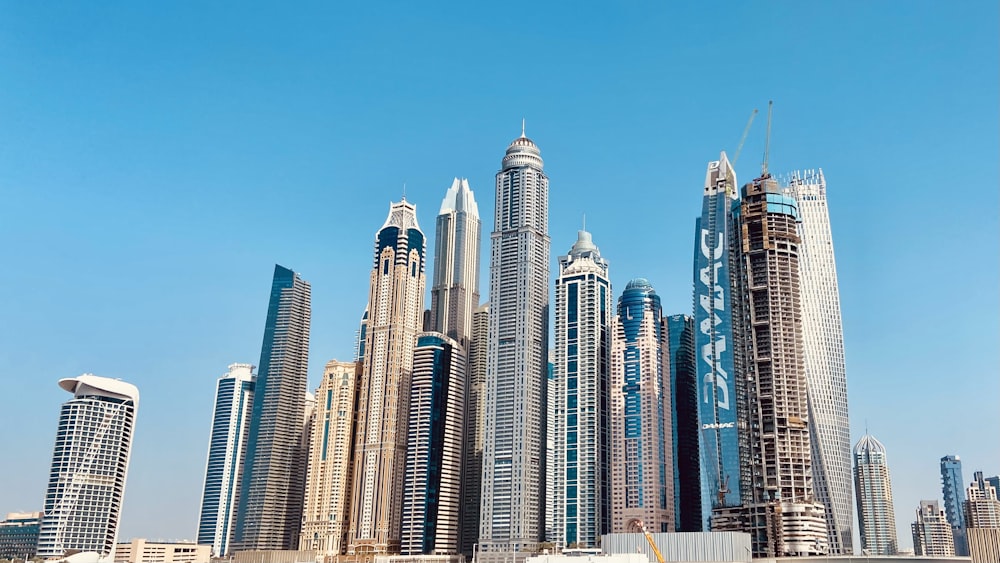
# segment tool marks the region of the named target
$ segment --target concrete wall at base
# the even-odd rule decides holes
[[[653,538],[664,559],[669,562],[714,563],[749,563],[751,559],[751,539],[749,534],[734,532],[682,532],[680,533],[653,533]],[[607,534],[602,536],[601,548],[607,554],[644,553],[650,562],[656,562],[655,555],[643,535],[638,533],[630,534]]]
[[[236,552],[233,556],[232,563],[313,563],[316,558],[316,551],[278,550],[248,550],[246,551]]]

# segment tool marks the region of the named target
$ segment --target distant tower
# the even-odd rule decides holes
[[[984,477],[982,471],[976,471],[974,475],[974,480],[967,490],[967,499],[964,504],[964,510],[967,528],[1000,528],[1000,502],[997,489],[988,481]]]
[[[853,554],[853,526],[850,470],[851,466],[847,388],[839,292],[826,192],[826,185],[822,170],[791,173],[783,192],[796,200],[800,217],[799,268],[800,273],[804,363],[807,382],[813,487],[818,500],[824,504],[830,555]]]
[[[688,315],[672,315],[664,318],[668,343],[671,397],[673,406],[671,413],[675,526],[676,531],[689,532],[703,532],[701,492],[699,439],[700,425],[698,415],[698,396],[694,340],[695,328],[693,318]]]
[[[37,556],[44,558],[62,557],[68,550],[97,553],[102,560],[113,561],[139,397],[137,387],[119,380],[85,374],[77,377],[59,380],[59,386],[74,396],[61,407],[49,480],[44,503],[44,515],[39,531]]]
[[[357,395],[357,379],[361,368],[360,363],[331,360],[325,366],[323,377],[316,393],[316,409],[311,442],[303,521],[298,549],[314,551],[325,557],[339,555],[346,551],[347,522],[351,489],[351,472],[353,468],[354,423]]]
[[[245,465],[243,470],[238,515],[232,550],[295,549],[298,544],[305,476],[305,466],[300,462],[303,422],[306,418],[307,377],[311,307],[311,286],[292,270],[276,265],[272,285],[253,403]]]
[[[472,328],[473,311],[479,304],[479,283],[481,228],[476,201],[467,180],[456,178],[442,202],[436,224],[433,285],[431,291],[431,330],[442,333],[455,340],[463,347],[467,347]]]
[[[961,556],[968,555],[963,508],[965,500],[965,488],[960,457],[953,455],[948,455],[941,458],[940,463],[940,469],[942,484],[943,503],[948,522],[952,526],[956,554]]]
[[[466,414],[465,449],[465,457],[462,484],[462,526],[461,551],[466,557],[468,561],[472,560],[474,545],[478,544],[481,506],[482,467],[486,428],[486,393],[487,353],[489,318],[489,303],[480,306],[473,312],[471,333],[468,351],[468,394]]]
[[[486,437],[484,450],[479,557],[486,561],[513,557],[519,561],[527,554],[538,552],[544,533],[545,513],[546,367],[548,355],[549,280],[548,187],[539,148],[523,134],[509,145],[496,178],[495,226],[492,235],[487,391]]]
[[[611,359],[611,379],[612,507],[612,533],[632,533],[640,531],[643,524],[649,532],[668,532],[674,530],[672,456],[670,419],[671,403],[668,368],[665,364],[667,342],[661,319],[662,314],[660,300],[647,280],[639,278],[629,282],[618,302],[618,313],[615,319]]]
[[[733,207],[730,225],[730,271],[734,280],[733,317],[735,341],[740,344],[736,351],[736,373],[742,373],[748,408],[744,426],[750,454],[749,462],[742,466],[741,483],[742,508],[714,510],[712,530],[750,532],[755,557],[822,555],[827,552],[828,537],[823,504],[817,501],[813,491],[806,376],[804,363],[799,258],[798,210],[795,199],[783,193],[765,169],[761,176],[743,187],[740,204]]]
[[[696,222],[694,265],[694,313],[696,364],[700,436],[700,495],[701,509],[699,530],[707,531],[713,508],[738,506],[742,500],[741,466],[749,463],[747,444],[739,432],[737,421],[745,419],[745,403],[734,362],[737,341],[733,337],[732,281],[739,271],[730,273],[729,215],[731,207],[738,199],[735,173],[723,151],[718,161],[709,162],[704,186],[702,215]]]
[[[552,438],[553,458],[548,460],[553,481],[548,511],[552,512],[553,537],[546,539],[560,548],[570,546],[585,548],[599,548],[602,534],[610,533],[610,473],[609,380],[613,308],[613,299],[607,261],[602,257],[589,232],[582,230],[567,255],[559,257],[559,274],[555,284],[555,324],[554,371],[549,390],[548,402],[552,416],[550,434]]]
[[[212,545],[212,552],[215,557],[223,557],[229,554],[230,543],[234,530],[240,493],[239,488],[244,467],[255,383],[254,366],[250,364],[234,363],[229,366],[229,371],[218,380],[215,401],[197,538],[198,544]]]
[[[462,465],[466,398],[465,350],[459,343],[441,333],[427,332],[418,335],[414,352],[403,499],[401,555],[438,555],[459,553],[460,519],[460,484],[464,469]]]
[[[945,516],[945,512],[941,510],[936,500],[922,500],[916,512],[917,519],[911,526],[915,555],[931,557],[950,557],[955,556],[952,528]]]
[[[890,475],[884,446],[871,435],[865,434],[854,448],[854,465],[855,487],[857,498],[858,520],[860,525],[861,545],[863,552],[869,555],[895,555],[897,551],[897,538]]]
[[[405,201],[391,204],[389,215],[375,238],[373,268],[371,272],[363,366],[359,396],[348,554],[358,556],[397,554],[400,549],[403,488],[414,343],[422,325],[425,284],[425,238],[418,225],[415,205]]]

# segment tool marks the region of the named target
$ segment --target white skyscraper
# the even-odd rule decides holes
[[[486,436],[483,460],[483,476],[479,557],[484,560],[519,559],[538,550],[544,534],[545,510],[546,381],[547,377],[549,292],[548,180],[544,173],[539,148],[523,134],[509,145],[496,178],[495,226],[491,236],[490,300],[486,416]]]
[[[197,538],[198,544],[212,545],[212,553],[217,557],[228,555],[230,542],[234,529],[239,497],[239,489],[245,457],[255,382],[254,365],[235,362],[229,366],[229,371],[218,380],[208,454]]]
[[[799,265],[804,363],[807,385],[810,439],[814,495],[824,506],[829,542],[829,554],[853,554],[851,444],[850,440],[845,362],[838,282],[827,201],[825,179],[821,169],[791,173],[783,190],[798,202],[799,222]]]
[[[613,307],[607,260],[602,258],[589,233],[582,230],[568,254],[559,258],[559,274],[555,286],[555,324],[554,375],[549,388],[549,409],[552,414],[549,431],[553,448],[549,474],[552,481],[548,506],[553,524],[552,537],[546,538],[560,548],[571,546],[591,548],[599,547],[601,535],[610,532],[610,480],[609,371]]]
[[[855,482],[862,549],[867,555],[895,555],[898,549],[890,475],[884,446],[871,435],[865,434],[854,448]]]
[[[59,387],[75,395],[61,407],[48,486],[44,503],[44,516],[40,529],[37,555],[42,558],[61,557],[68,550],[97,553],[101,560],[113,561],[139,397],[137,387],[119,380],[85,374],[78,377],[59,380]]]
[[[433,283],[431,291],[431,329],[446,335],[467,349],[472,327],[473,311],[479,306],[479,284],[481,224],[474,195],[467,180],[455,178],[442,203],[436,222],[436,230]]]

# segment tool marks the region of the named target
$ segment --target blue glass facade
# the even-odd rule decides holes
[[[943,501],[946,517],[953,529],[956,555],[968,555],[967,539],[965,533],[964,503],[965,499],[965,492],[961,461],[958,456],[948,455],[941,458],[940,465]]]
[[[694,258],[694,311],[698,412],[700,422],[701,494],[701,529],[707,530],[712,508],[740,504],[740,468],[737,397],[731,300],[732,285],[729,266],[730,262],[727,223],[735,180],[727,161],[710,164],[709,172],[718,171],[704,197],[702,215],[696,222]]]
[[[670,358],[670,386],[674,406],[671,410],[673,459],[675,527],[676,531],[702,531],[700,474],[698,401],[694,341],[694,319],[688,315],[672,315],[665,318]]]

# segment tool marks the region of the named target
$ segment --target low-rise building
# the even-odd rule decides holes
[[[28,513],[8,513],[6,519],[0,522],[0,559],[28,559],[35,556],[37,548],[42,512],[30,512]]]
[[[115,550],[114,563],[210,563],[212,545],[202,545],[191,542],[162,543],[158,542],[150,542],[144,539],[135,539],[128,543],[118,543]]]

